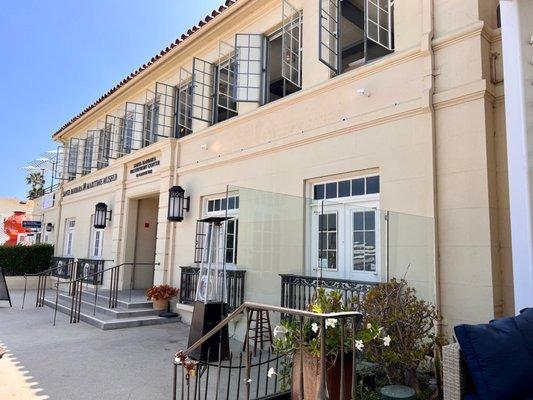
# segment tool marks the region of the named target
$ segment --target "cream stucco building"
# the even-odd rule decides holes
[[[111,263],[136,262],[158,263],[155,268],[136,273],[136,288],[157,283],[180,285],[181,267],[194,265],[198,218],[228,213],[235,218],[226,224],[226,262],[233,268],[246,270],[245,297],[278,303],[280,294],[279,273],[311,275],[321,266],[326,278],[371,281],[406,276],[419,283],[422,292],[440,305],[446,324],[486,321],[514,311],[513,270],[511,247],[501,32],[497,0],[260,0],[229,1],[57,131],[53,138],[63,146],[65,157],[57,173],[62,183],[54,199],[43,211],[43,226],[54,225],[48,240],[56,244],[56,256],[106,259]],[[191,204],[181,223],[168,221],[169,188],[181,185]],[[92,227],[96,203],[105,203],[112,214],[104,230]]]

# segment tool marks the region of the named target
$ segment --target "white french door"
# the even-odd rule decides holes
[[[381,280],[380,259],[380,235],[379,212],[370,202],[363,207],[348,203],[332,205],[317,205],[313,207],[311,221],[311,248],[309,273],[313,276],[321,275],[326,278],[355,280],[372,282]]]

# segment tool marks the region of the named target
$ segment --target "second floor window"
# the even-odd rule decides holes
[[[319,59],[331,69],[334,74],[339,74],[357,67],[367,62],[391,53],[394,49],[393,21],[394,5],[394,0],[320,0],[319,53]]]
[[[89,133],[85,141],[83,159],[82,170],[82,174],[85,175],[90,173],[92,168],[93,155],[94,143],[94,137],[92,133]]]

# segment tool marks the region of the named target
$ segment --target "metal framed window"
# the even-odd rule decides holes
[[[287,1],[283,1],[282,6],[282,77],[301,89],[301,50],[302,28],[302,12],[298,10]]]
[[[219,44],[219,60],[217,66],[216,111],[215,123],[232,117],[238,114],[237,107],[237,102],[233,99],[233,94],[235,90],[235,52],[233,46],[221,41]]]
[[[391,51],[393,50],[392,23],[394,0],[366,0],[366,24],[365,26],[367,38],[386,49]]]
[[[104,229],[95,229],[93,225],[94,219],[94,214],[91,217],[91,232],[90,239],[89,258],[98,259],[102,258],[103,251]]]
[[[80,140],[77,138],[71,138],[69,144],[68,153],[67,172],[67,176],[69,180],[75,179],[78,172],[78,163],[80,147]]]
[[[158,135],[159,104],[158,100],[157,96],[150,102],[145,105],[144,133],[143,144],[143,148],[157,141]]]
[[[67,218],[65,221],[64,247],[63,252],[65,257],[73,257],[73,245],[75,229],[75,222],[76,222],[75,218]]]
[[[92,169],[93,163],[94,141],[94,132],[88,132],[85,140],[83,157],[82,168],[82,176],[90,173]]]
[[[319,11],[320,16],[319,31],[319,60],[325,64],[337,74],[340,72],[341,45],[340,40],[341,0],[320,0],[319,3],[320,10]]]
[[[198,58],[194,57],[193,62],[192,89],[193,87],[192,98],[192,118],[211,123],[213,116],[213,99],[214,77],[214,68],[213,64]]]
[[[175,98],[177,94],[175,86],[168,85],[157,81],[155,87],[155,92],[148,91],[147,95],[146,104],[154,103],[152,115],[150,118],[152,125],[147,125],[147,127],[152,127],[152,143],[157,141],[161,137],[170,137],[174,135],[174,126],[176,101]],[[146,119],[149,119],[147,114]]]
[[[176,113],[175,124],[176,128],[175,137],[182,137],[192,133],[192,74],[184,68],[180,68],[180,80],[177,89],[177,93],[176,100],[177,104],[175,109]]]
[[[236,34],[235,39],[235,76],[236,80],[234,94],[235,101],[252,102],[260,102],[262,99],[264,55],[264,36],[261,34]]]
[[[110,126],[106,126],[105,128],[94,132],[97,139],[95,144],[96,152],[96,164],[97,170],[108,166],[111,155],[111,131]]]
[[[124,118],[118,117],[111,115],[106,115],[105,123],[104,128],[105,134],[110,144],[110,154],[109,158],[116,159],[123,155],[122,149],[123,145],[124,129]]]

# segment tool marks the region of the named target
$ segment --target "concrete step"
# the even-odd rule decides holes
[[[108,303],[103,304],[98,301],[96,305],[96,312],[99,313],[104,314],[112,318],[118,319],[125,318],[147,316],[156,316],[161,313],[161,310],[156,310],[152,307],[140,308],[124,308],[119,304],[117,308],[111,309],[107,307]],[[64,305],[70,307],[72,300],[72,298],[66,294],[62,294],[60,293],[58,297],[59,302]],[[87,308],[94,313],[95,306],[94,301],[94,295],[91,301],[84,300],[82,295],[82,306]]]
[[[152,302],[146,299],[140,300],[138,296],[134,297],[129,302],[127,290],[119,293],[119,296],[117,300],[117,306],[129,309],[146,308],[153,308]],[[99,290],[97,304],[100,304],[106,307],[109,303],[109,291],[105,290]],[[82,290],[82,299],[94,304],[94,298],[96,294],[92,289],[90,290]]]
[[[126,317],[126,316],[116,318],[103,312],[98,308],[95,316],[93,314],[94,310],[94,306],[83,301],[80,312],[80,320],[98,328],[104,330],[119,329],[142,326],[165,324],[178,322],[182,319],[179,316],[171,318],[165,318],[154,315],[139,315]],[[71,303],[63,296],[56,306],[58,311],[65,314],[70,315],[70,309]],[[53,298],[45,298],[44,303],[46,306],[55,309],[55,297]],[[142,311],[156,311],[148,309]]]

